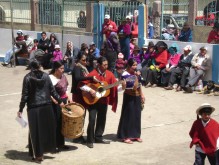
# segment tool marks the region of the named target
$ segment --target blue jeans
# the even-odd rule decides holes
[[[11,58],[13,54],[13,49],[9,49],[6,53],[4,59],[4,63],[9,63]],[[16,47],[14,47],[14,53],[18,52],[20,49]]]
[[[128,37],[124,37],[126,38],[121,38],[120,41],[121,51],[124,55],[124,59],[127,60],[128,60],[130,53],[130,38]]]
[[[212,165],[216,165],[216,156],[210,156],[200,152],[196,151],[195,152],[195,160],[194,165],[204,165],[205,163],[205,161],[206,155],[208,159],[210,164]]]

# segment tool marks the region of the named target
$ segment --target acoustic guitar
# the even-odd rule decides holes
[[[96,91],[95,97],[93,96],[88,92],[84,91],[82,91],[82,95],[85,102],[86,103],[89,105],[95,104],[100,98],[109,96],[110,92],[110,88],[111,88],[120,84],[123,81],[118,81],[112,84],[107,85],[109,84],[108,83],[104,81],[100,83],[90,83],[86,85],[88,86],[92,89]]]

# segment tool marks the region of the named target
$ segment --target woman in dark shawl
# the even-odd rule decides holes
[[[30,67],[31,71],[25,76],[23,80],[22,95],[20,103],[19,112],[17,113],[18,117],[22,117],[21,116],[26,103],[27,105],[27,112],[29,127],[29,153],[31,157],[32,155],[34,161],[41,162],[43,159],[43,154],[48,152],[52,152],[52,153],[56,151],[56,132],[55,127],[56,129],[55,119],[52,106],[51,96],[56,99],[60,106],[64,106],[59,96],[56,92],[50,79],[48,74],[41,71],[39,61],[35,60],[30,63]]]

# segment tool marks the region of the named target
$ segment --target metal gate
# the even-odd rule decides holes
[[[105,14],[109,14],[111,19],[112,20],[118,25],[119,25],[121,20],[123,19],[128,15],[132,17],[133,21],[136,21],[134,20],[138,14],[138,6],[142,3],[140,2],[119,1],[106,1],[104,2],[100,2],[104,4],[105,8]]]
[[[182,28],[184,22],[188,21],[188,14],[189,0],[162,0],[161,8],[162,12],[161,10],[162,15],[161,16],[161,28],[166,28],[168,24],[172,24],[176,27],[174,28]]]

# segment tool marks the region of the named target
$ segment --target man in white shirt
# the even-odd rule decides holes
[[[207,53],[207,47],[204,46],[200,48],[200,52],[194,55],[194,56],[191,62],[192,66],[190,69],[189,80],[185,88],[184,87],[185,92],[190,93],[194,92],[193,91],[191,87],[195,85],[203,76],[210,67],[210,58],[208,54]]]

